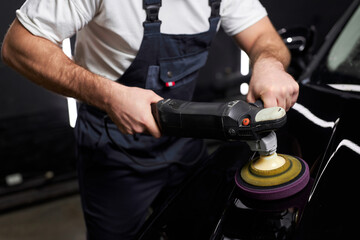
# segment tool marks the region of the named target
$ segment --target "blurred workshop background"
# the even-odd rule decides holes
[[[24,239],[33,240],[51,239],[84,240],[86,235],[82,216],[76,176],[76,166],[73,128],[76,120],[76,101],[54,94],[39,87],[30,82],[0,62],[0,159],[1,163],[0,172],[0,240],[17,240]],[[195,96],[195,101],[212,101],[233,98],[245,98],[247,82],[250,75],[248,59],[220,29],[212,48],[208,62],[205,68],[201,71]],[[313,46],[311,51],[315,52],[322,43],[331,27],[346,9],[352,1],[348,0],[320,0],[316,1],[306,0],[301,1],[289,0],[261,0],[277,30],[306,28],[314,31]],[[22,4],[24,0],[12,0],[10,1],[1,1],[0,28],[0,38],[2,39],[15,16],[15,12]],[[65,52],[71,54],[70,48],[74,43],[74,38],[64,43]],[[240,83],[244,83],[240,89]]]

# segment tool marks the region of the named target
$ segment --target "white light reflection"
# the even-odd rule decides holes
[[[296,103],[295,104],[292,108],[297,111],[312,122],[317,125],[324,128],[333,128],[335,124],[335,122],[330,121],[326,121],[315,116],[311,111],[303,106],[303,105]]]
[[[66,56],[68,56],[71,60],[72,58],[71,43],[69,38],[65,39],[64,39],[62,43],[62,49]]]
[[[77,111],[77,107],[76,100],[73,98],[71,98],[67,97],[68,112],[69,116],[69,123],[72,128],[76,127],[75,126],[78,114]]]
[[[328,84],[328,86],[329,86],[336,89],[341,91],[356,92],[360,92],[360,85],[350,84]]]
[[[316,189],[319,182],[320,182],[321,178],[327,167],[330,162],[340,148],[344,146],[348,148],[356,153],[360,155],[360,146],[353,142],[347,139],[343,139],[339,144],[336,149],[332,154],[324,167],[315,184],[309,197],[308,201],[310,201]]]
[[[245,82],[241,84],[240,87],[240,93],[245,96],[246,95],[248,94],[249,88],[249,84]]]
[[[242,50],[241,49],[240,58],[240,73],[244,76],[248,75],[249,74],[249,70],[250,62],[248,55]]]
[[[77,113],[77,107],[76,100],[72,98],[67,97],[67,101],[69,118],[69,123],[72,128],[76,127],[75,126],[78,114]],[[72,56],[71,46],[70,39],[68,38],[64,40],[62,44],[62,49],[66,56],[67,56],[71,59],[73,59]]]

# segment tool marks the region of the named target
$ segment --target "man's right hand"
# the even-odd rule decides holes
[[[106,110],[112,120],[118,127],[120,131],[124,134],[148,133],[157,138],[161,136],[160,131],[151,112],[151,103],[156,103],[163,98],[150,90],[134,87],[129,87],[113,82],[110,93]]]
[[[126,134],[143,133],[147,133],[159,138],[161,134],[151,113],[151,103],[155,103],[163,99],[152,91],[139,88],[125,86],[88,71],[75,63],[65,55],[61,49],[55,44],[47,39],[33,35],[23,27],[19,21],[15,19],[4,39],[2,47],[2,57],[4,62],[16,70],[35,83],[49,90],[59,94],[72,97],[97,107],[106,111],[122,133]]]

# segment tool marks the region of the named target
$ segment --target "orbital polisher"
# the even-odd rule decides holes
[[[236,172],[235,181],[241,192],[248,197],[263,200],[272,200],[284,198],[291,196],[303,189],[307,184],[309,180],[309,168],[305,161],[297,157],[276,153],[277,145],[276,135],[274,131],[283,126],[286,122],[286,113],[284,109],[280,107],[264,108],[262,102],[248,103],[242,100],[238,100],[227,102],[195,102],[172,99],[166,99],[152,105],[152,112],[162,134],[170,136],[212,139],[218,139],[228,141],[245,141],[249,146],[251,150],[259,153],[259,156],[251,160]]]

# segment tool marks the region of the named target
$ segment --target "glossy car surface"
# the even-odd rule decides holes
[[[245,143],[223,143],[202,166],[198,166],[194,175],[169,199],[151,214],[138,239],[215,239],[221,240],[250,239],[351,239],[357,236],[358,199],[360,159],[360,129],[358,115],[360,104],[360,14],[359,1],[355,1],[332,29],[322,47],[312,59],[299,78],[300,92],[297,104],[287,113],[288,119],[287,125],[277,132],[278,138],[278,152],[297,156],[305,160],[310,168],[311,178],[306,188],[292,197],[275,201],[258,201],[246,198],[239,193],[234,181],[235,171],[253,156]]]

